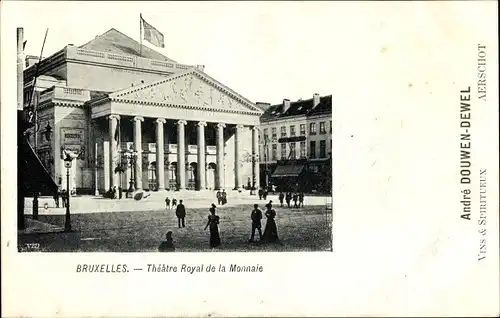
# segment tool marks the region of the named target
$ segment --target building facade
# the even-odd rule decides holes
[[[317,190],[323,192],[331,192],[331,164],[332,142],[332,95],[322,97],[318,94],[314,94],[312,99],[291,102],[285,98],[282,104],[274,105],[258,103],[261,107],[266,109],[260,120],[260,156],[261,160],[260,169],[261,184],[267,184],[282,185],[287,184],[293,188],[299,186],[300,175],[305,174],[310,184],[302,184],[306,191]]]
[[[263,109],[206,74],[203,66],[180,64],[144,46],[116,30],[112,29],[82,46],[69,45],[36,65],[31,57],[27,58],[24,74],[25,104],[29,102],[35,82],[33,102],[37,110],[37,125],[31,133],[30,142],[48,170],[59,185],[66,185],[66,170],[61,156],[65,148],[81,153],[70,170],[70,188],[79,193],[102,193],[113,187],[128,189],[131,185],[136,189],[152,190],[175,189],[181,190],[240,189],[250,180],[259,180],[258,135],[259,118]]]

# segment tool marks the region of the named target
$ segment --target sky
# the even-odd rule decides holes
[[[143,15],[144,19],[163,33],[165,38],[165,48],[157,48],[144,41],[144,44],[183,64],[203,64],[208,74],[252,101],[279,103],[286,97],[292,100],[311,98],[315,92],[322,95],[337,94],[328,79],[336,75],[338,66],[345,62],[337,57],[344,55],[346,36],[345,31],[351,27],[345,25],[342,11],[335,12],[336,7],[327,3],[311,4],[281,2],[275,3],[245,2],[241,3],[225,2],[180,2],[176,3],[166,2],[138,3],[134,2],[58,2],[46,2],[2,3],[8,7],[16,18],[13,23],[23,27],[27,41],[26,54],[39,56],[45,31],[49,29],[43,55],[48,57],[68,44],[81,45],[112,28],[116,29],[139,41],[139,13]]]

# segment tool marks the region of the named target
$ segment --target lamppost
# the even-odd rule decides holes
[[[268,188],[269,180],[269,172],[268,168],[269,150],[268,146],[269,144],[269,139],[267,135],[263,135],[264,137],[262,143],[264,147],[263,152],[264,156],[265,174],[265,186],[266,190]]]
[[[246,152],[241,161],[244,162],[251,163],[253,168],[254,164],[255,166],[255,162],[259,162],[259,154],[252,154],[248,152]],[[256,178],[259,178],[259,175],[256,174],[260,174],[260,168],[259,171],[256,171],[251,184],[250,187],[250,195],[254,195],[253,191],[256,190],[256,186],[255,188],[256,182]],[[240,163],[240,167],[244,166],[242,165],[244,164]]]
[[[70,209],[70,183],[69,179],[70,175],[70,170],[72,166],[72,161],[79,156],[79,154],[65,149],[64,152],[64,164],[67,171],[66,178],[67,176],[66,193],[67,198],[66,196],[67,201],[66,204],[65,225],[65,231],[71,231]]]
[[[130,149],[124,153],[125,159],[126,157],[129,161],[129,164],[132,169],[131,168],[131,172],[129,184],[129,188],[127,192],[127,197],[135,191],[134,180],[134,169],[135,158],[137,157],[138,153],[138,152],[131,149]]]

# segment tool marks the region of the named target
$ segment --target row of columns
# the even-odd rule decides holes
[[[179,191],[186,188],[185,167],[185,130],[186,120],[179,120],[177,123],[177,179]],[[157,172],[156,176],[157,188],[159,191],[165,189],[165,180],[163,170],[158,168],[163,166],[164,158],[164,137],[163,126],[166,122],[166,118],[159,118],[155,120],[156,126],[156,152]],[[118,151],[119,147],[116,135],[118,127],[119,115],[111,115],[108,117],[109,123],[110,145],[110,164],[111,186],[118,186],[119,182],[118,177],[114,172],[119,156]],[[135,186],[139,191],[142,187],[142,132],[141,128],[144,118],[138,116],[133,118],[134,124],[134,150],[137,155],[135,158]],[[196,178],[200,189],[205,189],[206,185],[205,170],[205,132],[206,122],[201,121],[197,123],[198,169]],[[216,161],[217,169],[216,186],[219,190],[224,184],[224,132],[225,124],[218,122],[216,134]],[[241,156],[241,142],[243,125],[237,125],[235,133],[235,189],[241,189],[243,182],[240,168]],[[258,152],[258,128],[254,126],[252,129],[252,172],[256,188],[260,188],[259,181],[259,166],[257,158]]]

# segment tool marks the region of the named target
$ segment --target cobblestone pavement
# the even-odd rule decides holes
[[[155,252],[158,246],[164,238],[167,231],[172,230],[177,252],[210,251],[208,242],[209,230],[203,231],[207,218],[209,204],[205,201],[206,208],[187,208],[186,227],[178,229],[174,210],[161,209],[152,211],[129,211],[98,213],[84,213],[72,215],[72,228],[81,232],[81,241],[74,251],[93,252]],[[246,204],[222,206],[217,209],[217,213],[220,217],[220,232],[222,244],[216,251],[224,252],[233,251],[331,251],[331,210],[328,216],[324,205],[308,206],[298,209],[281,208],[275,204],[277,215],[276,221],[281,244],[271,244],[248,243],[251,229],[250,213],[252,208],[252,204]],[[39,215],[39,221],[61,226],[64,224],[64,216],[60,215]],[[40,247],[42,251],[68,251],[67,247],[48,244]],[[264,210],[264,201],[260,201],[261,210]],[[264,217],[262,224],[264,230],[266,221]]]

